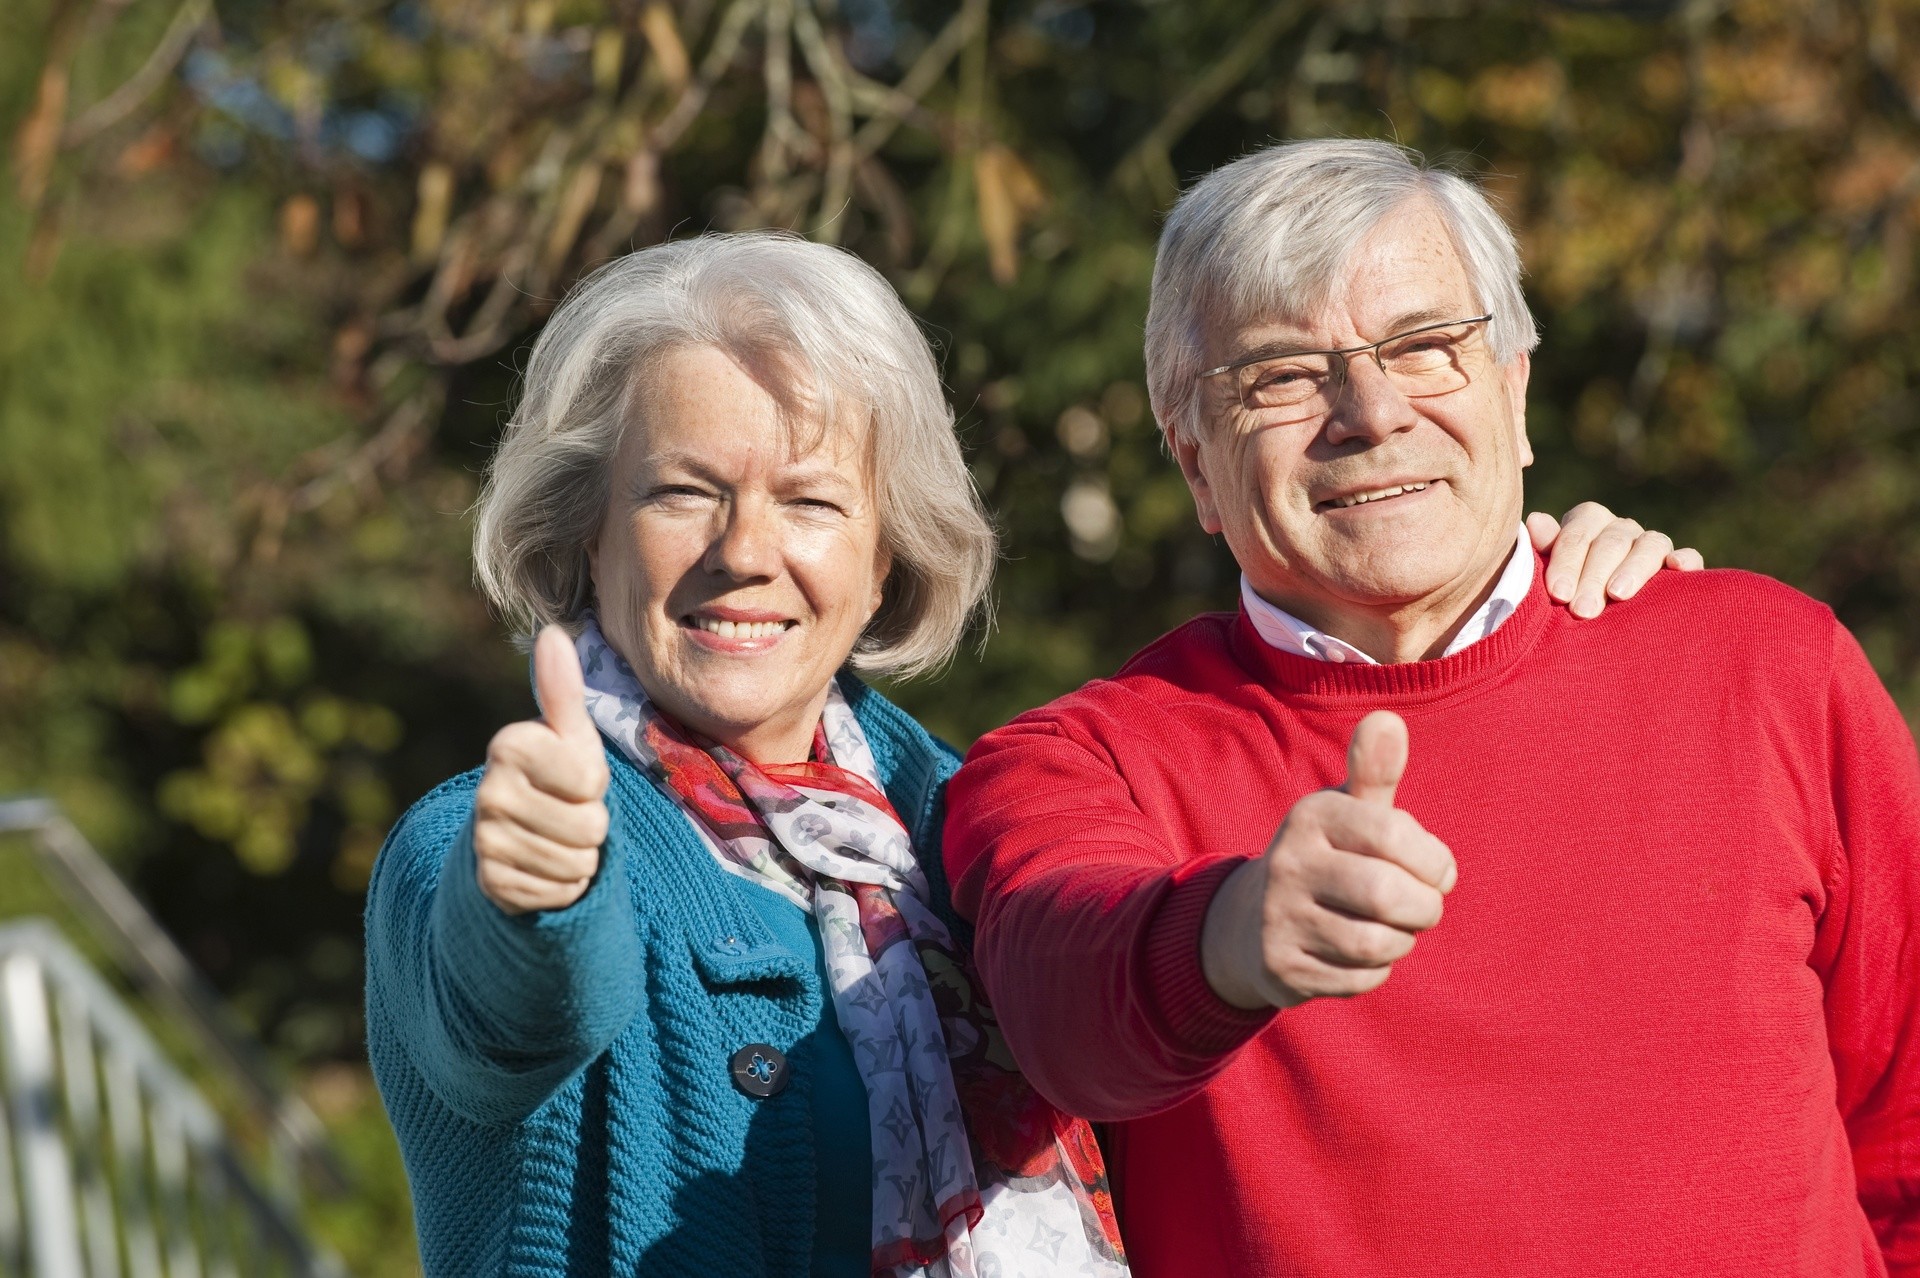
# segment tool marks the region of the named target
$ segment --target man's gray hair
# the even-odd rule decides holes
[[[1280,144],[1255,153],[1212,172],[1183,195],[1168,217],[1158,246],[1145,337],[1147,384],[1155,416],[1167,434],[1192,442],[1201,431],[1198,384],[1206,332],[1271,319],[1302,319],[1327,300],[1349,255],[1381,218],[1411,199],[1431,199],[1454,239],[1480,309],[1493,315],[1487,334],[1492,354],[1501,364],[1534,347],[1539,339],[1520,286],[1521,264],[1513,233],[1484,194],[1465,178],[1427,163],[1410,149],[1375,140],[1325,139]]]
[[[585,549],[598,534],[610,495],[612,459],[640,404],[636,391],[660,355],[700,345],[725,351],[765,378],[804,448],[850,412],[864,417],[881,543],[892,557],[882,603],[854,648],[851,663],[863,672],[907,676],[937,667],[950,657],[989,585],[997,541],[960,450],[929,342],[884,277],[850,252],[778,232],[705,235],[646,248],[606,265],[576,287],[547,323],[532,350],[520,400],[490,466],[476,509],[474,556],[479,585],[516,628],[528,632],[553,621],[574,629],[590,596]]]

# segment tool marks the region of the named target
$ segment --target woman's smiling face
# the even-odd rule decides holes
[[[759,763],[795,761],[806,758],[830,683],[879,605],[890,560],[881,545],[863,430],[836,423],[819,432],[784,420],[778,402],[738,361],[715,348],[689,346],[654,360],[637,391],[633,420],[614,457],[608,507],[590,557],[600,625],[611,644],[630,664],[648,695],[667,715]],[[794,441],[817,436],[817,445],[796,454]]]

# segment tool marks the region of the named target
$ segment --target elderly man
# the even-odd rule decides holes
[[[1224,535],[1244,574],[1239,614],[1202,616],[1153,644],[1120,671],[982,738],[953,785],[945,860],[1008,1042],[1043,1093],[1108,1127],[1115,1200],[1139,1275],[1920,1275],[1920,768],[1911,734],[1853,640],[1824,607],[1770,580],[1737,572],[1667,574],[1589,623],[1552,604],[1520,524],[1531,325],[1511,234],[1476,190],[1381,143],[1327,141],[1277,146],[1212,174],[1179,202],[1161,240],[1146,343],[1153,404],[1209,532]]]

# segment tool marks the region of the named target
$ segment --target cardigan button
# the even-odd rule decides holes
[[[757,1099],[767,1099],[786,1089],[790,1074],[786,1058],[778,1049],[763,1043],[753,1043],[740,1048],[731,1058],[730,1071],[735,1084],[744,1094]]]

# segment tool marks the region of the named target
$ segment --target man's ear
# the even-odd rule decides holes
[[[1203,468],[1198,444],[1176,431],[1168,430],[1169,442],[1192,494],[1199,522],[1205,532],[1215,535],[1220,534],[1223,529],[1212,488]]]
[[[1526,428],[1527,393],[1530,377],[1530,352],[1519,352],[1502,369],[1506,393],[1510,401],[1516,449],[1522,468],[1532,465],[1534,458]]]

